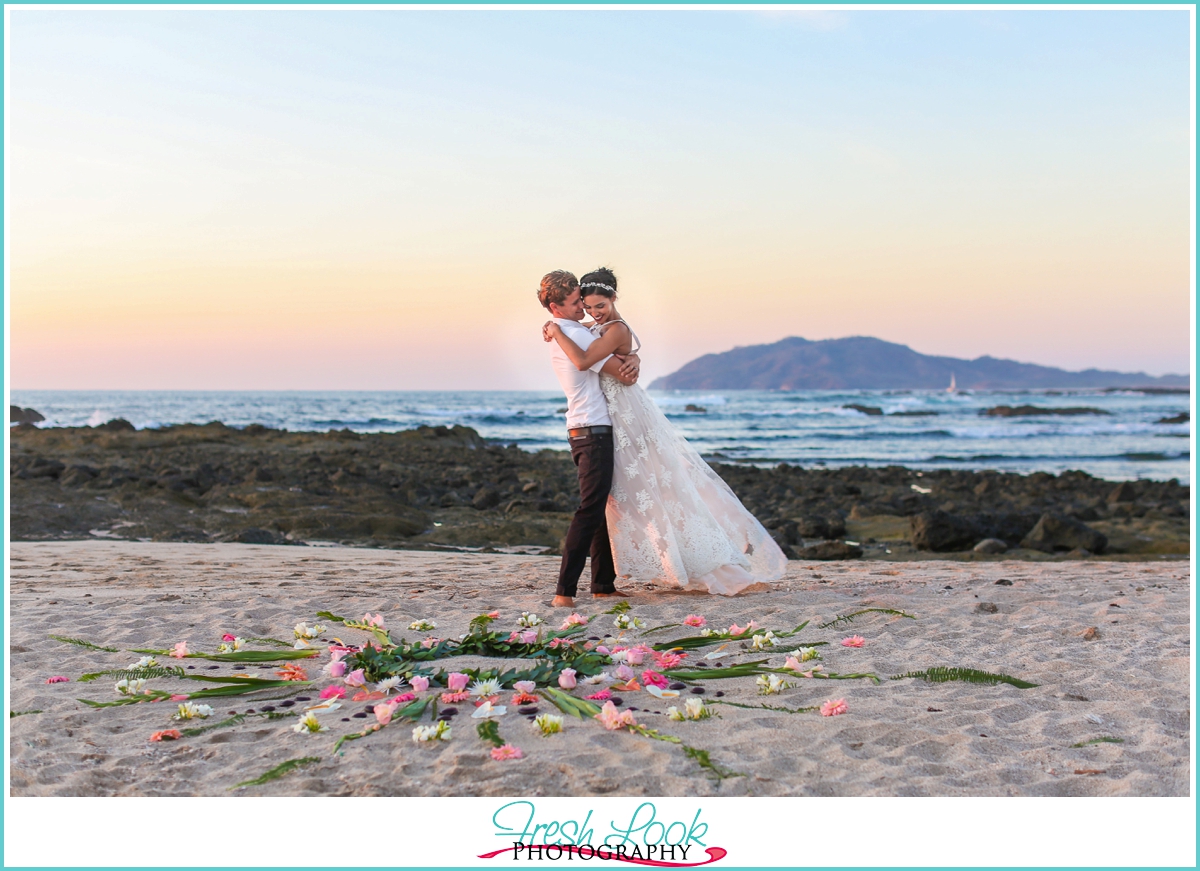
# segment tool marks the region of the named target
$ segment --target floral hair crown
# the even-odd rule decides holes
[[[615,293],[615,288],[606,284],[598,282],[588,282],[580,285],[581,289],[592,287],[601,288],[609,291]]]

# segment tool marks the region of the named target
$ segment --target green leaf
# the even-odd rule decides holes
[[[42,713],[44,711],[40,710],[12,711],[10,709],[10,719],[19,716]]]
[[[575,697],[559,689],[547,687],[538,691],[564,713],[582,720],[593,717],[600,712],[600,707],[593,702]]]
[[[792,714],[816,712],[820,710],[820,706],[815,706],[795,708],[765,704],[751,705],[721,700],[706,701],[706,704],[721,704],[746,709],[763,709],[789,713]]]
[[[261,663],[305,659],[316,657],[320,651],[311,649],[294,649],[283,651],[255,651],[245,650],[224,654],[205,654],[201,653],[187,654],[186,658],[192,658],[203,659],[216,662],[244,662]]]
[[[665,625],[654,627],[646,630],[641,633],[643,637],[652,633],[672,628],[676,628],[684,624],[665,624]]]
[[[76,699],[80,702],[94,708],[103,708],[130,705],[168,699],[174,694],[164,691],[150,691],[144,694],[129,696],[125,696],[109,702],[97,702],[86,699]]]
[[[118,648],[107,647],[94,644],[85,640],[50,634],[48,637],[61,642],[83,647],[90,649],[108,652],[121,652]]]
[[[911,678],[921,679],[930,682],[942,682],[959,681],[989,685],[1004,683],[1023,689],[1035,687],[1039,685],[1003,674],[995,674],[970,668],[948,667],[935,667],[920,671],[915,671],[892,676],[892,680]]]
[[[83,674],[78,678],[78,682],[90,682],[102,677],[108,677],[118,680],[152,679],[169,677],[182,678],[187,677],[183,667],[157,666],[159,667],[115,669]]]
[[[494,745],[496,747],[500,747],[504,745],[504,740],[500,737],[498,724],[495,720],[487,719],[477,725],[476,730],[479,738]]]
[[[688,682],[711,679],[737,678],[754,676],[772,671],[768,669],[759,668],[769,661],[764,659],[741,663],[721,668],[699,669],[673,669],[662,672],[665,676],[673,680]]]
[[[1105,743],[1121,744],[1125,743],[1124,738],[1104,736],[1071,745],[1072,748],[1082,748],[1087,746]]]
[[[230,789],[252,785],[260,785],[280,778],[299,767],[321,761],[320,757],[303,757],[285,762],[267,771],[258,777],[251,780],[240,782]]]
[[[889,614],[911,619],[916,619],[914,615],[908,613],[901,610],[882,608],[866,608],[847,615],[839,616],[833,620],[821,625],[816,628],[821,629],[827,629],[842,624],[848,624],[852,622],[854,617],[868,613],[882,613]]]
[[[338,623],[346,623],[347,618],[339,616],[327,611],[317,611],[316,617]]]
[[[241,724],[246,718],[248,714],[238,714],[218,722],[198,727],[181,730],[181,734],[188,737],[195,737],[217,729]]]
[[[285,681],[256,681],[250,684],[238,683],[187,693],[189,699],[198,699],[224,697],[244,695],[268,688],[275,688],[288,686],[307,685],[307,682]]]
[[[294,648],[294,643],[282,640],[266,637],[253,637],[244,639],[248,643],[266,644],[271,646],[292,649]]]
[[[613,615],[619,615],[628,612],[631,608],[630,604],[626,601],[619,601],[609,609],[603,612],[604,614]]]
[[[685,744],[681,747],[688,757],[693,759],[719,783],[724,779],[735,777],[746,777],[746,774],[719,767],[711,761],[708,751],[703,750]]]

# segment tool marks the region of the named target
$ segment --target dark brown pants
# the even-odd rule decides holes
[[[605,509],[613,478],[614,448],[611,432],[570,439],[572,457],[577,467],[580,490],[580,504],[574,516],[565,540],[556,595],[575,597],[587,557],[591,556],[591,593],[612,593],[615,589],[615,572],[605,514]]]

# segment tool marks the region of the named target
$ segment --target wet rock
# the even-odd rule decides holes
[[[1155,423],[1162,424],[1181,424],[1190,422],[1190,414],[1187,412],[1183,412],[1174,416],[1161,418]]]
[[[998,607],[996,604],[989,602],[982,602],[978,604],[974,610],[979,613],[994,614],[998,612]]]
[[[45,420],[44,416],[32,408],[24,408],[14,405],[10,405],[10,422],[20,424],[25,423],[34,424]]]
[[[938,416],[940,413],[936,411],[928,410],[913,410],[909,411],[900,411],[889,413],[888,416],[905,417],[923,417]]]
[[[700,413],[707,413],[706,407],[688,403],[685,407],[685,412]]]
[[[289,543],[285,536],[269,530],[255,527],[251,527],[243,530],[236,535],[234,540],[241,543],[252,544],[265,544],[269,545]]]
[[[472,499],[471,503],[473,507],[481,511],[496,507],[501,502],[501,495],[495,488],[488,486],[484,486],[477,491]]]
[[[861,405],[852,403],[843,405],[842,408],[845,409],[854,410],[869,416],[882,416],[883,412],[881,408]]]
[[[1106,500],[1109,504],[1128,503],[1136,501],[1138,497],[1138,491],[1137,486],[1132,482],[1126,481],[1119,484],[1107,495]]]
[[[1064,516],[1048,512],[1042,515],[1037,524],[1021,542],[1022,546],[1051,553],[1082,548],[1094,553],[1103,553],[1107,545],[1107,537],[1083,523]]]
[[[94,429],[107,432],[133,432],[137,430],[132,423],[123,418],[115,418],[104,423],[97,425]]]
[[[910,518],[910,535],[913,546],[920,550],[943,552],[966,550],[972,547],[981,537],[980,531],[977,525],[969,519],[939,510],[925,511]]]
[[[804,560],[818,560],[825,561],[861,558],[864,553],[863,549],[856,545],[852,545],[839,541],[823,541],[818,544],[800,549],[797,553],[797,558]]]
[[[24,479],[49,478],[58,478],[65,468],[65,464],[57,460],[50,460],[38,456],[31,465],[17,473],[17,477]]]
[[[994,417],[1046,416],[1050,415],[1067,416],[1090,415],[1110,415],[1109,411],[1088,407],[1069,407],[1059,408],[1039,407],[1030,405],[1015,406],[999,406],[979,411],[980,415]]]
[[[995,538],[987,538],[977,543],[973,548],[974,552],[985,554],[997,554],[1004,553],[1007,549],[1007,544],[1002,540]]]

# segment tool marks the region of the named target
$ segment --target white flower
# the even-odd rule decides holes
[[[470,694],[475,697],[488,697],[494,695],[500,691],[501,686],[498,680],[494,679],[478,680],[469,687]]]
[[[645,624],[640,618],[633,617],[625,613],[616,615],[614,622],[615,626],[619,629],[644,628]]]
[[[601,673],[581,679],[578,683],[585,685],[607,684],[616,682],[616,678],[606,672]]]
[[[435,621],[424,619],[418,619],[409,624],[408,629],[414,631],[430,631],[437,628],[437,625]]]
[[[138,695],[143,694],[146,681],[145,679],[138,679],[128,680],[124,679],[117,682],[115,686],[115,691],[120,694],[127,695]]]
[[[294,636],[298,639],[309,639],[316,638],[325,631],[326,627],[320,624],[315,624],[311,627],[307,626],[303,621],[294,627]]]
[[[801,653],[800,662],[803,662],[820,659],[820,655],[816,648],[812,647],[805,648],[802,648],[799,652]]]
[[[178,710],[173,719],[182,720],[197,718],[206,718],[212,715],[213,710],[210,706],[202,704],[197,705],[191,702],[184,702],[179,705]]]
[[[610,659],[616,663],[621,663],[626,661],[628,657],[628,651],[624,650],[619,651],[615,651],[610,654]]]
[[[143,656],[139,661],[128,668],[132,669],[151,668],[158,665],[157,659],[152,656]]]
[[[705,707],[703,702],[697,698],[690,698],[685,701],[685,711],[687,716],[691,719],[702,719],[705,713]]]
[[[674,706],[670,706],[667,710],[667,715],[670,720],[679,721],[684,720],[684,715],[680,712],[678,708]]]
[[[709,628],[703,628],[700,633],[701,636],[707,637],[711,636],[715,634],[713,629]]]
[[[529,612],[523,612],[517,621],[518,625],[524,628],[532,628],[543,623],[543,619],[537,615]]]
[[[241,650],[244,644],[243,638],[235,637],[232,643],[220,643],[218,646],[218,653],[229,653]]]
[[[767,675],[759,675],[756,682],[759,689],[759,693],[763,695],[779,694],[784,688],[789,688],[794,685],[787,682],[780,675],[774,674]]]
[[[490,702],[485,702],[476,708],[472,716],[473,719],[485,719],[491,717],[496,717],[503,716],[506,712],[506,706],[495,706]]]
[[[398,689],[403,683],[403,679],[398,676],[392,676],[376,684],[376,690],[382,692],[386,695],[392,691]]]
[[[541,731],[544,736],[562,732],[563,717],[547,714],[540,714],[535,718],[534,723]]]
[[[328,731],[328,727],[321,724],[315,712],[310,710],[304,715],[296,725],[292,727],[294,732],[301,733],[306,732],[312,734],[324,731]]]
[[[412,730],[413,742],[418,743],[436,741],[448,741],[451,737],[451,728],[446,721],[440,720],[436,724],[427,726],[418,726]]]
[[[302,639],[297,639],[294,645],[294,649],[310,649],[311,645],[306,641]]]
[[[648,684],[645,688],[647,692],[656,697],[661,699],[672,698],[676,698],[680,695],[679,691],[667,689],[662,689],[652,684]]]
[[[776,637],[772,631],[768,630],[763,634],[757,634],[753,636],[751,645],[753,650],[761,650],[775,646],[776,641]]]

